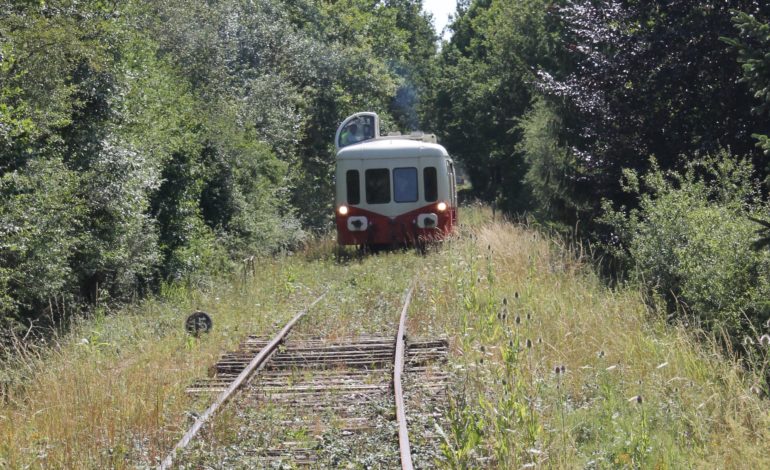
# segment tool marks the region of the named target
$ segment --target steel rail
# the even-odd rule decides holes
[[[401,314],[397,336],[393,379],[396,408],[401,466],[402,470],[413,470],[413,466],[409,440],[401,377],[404,365],[405,341],[406,318],[414,287],[410,287],[405,296],[404,305]]]
[[[166,470],[172,467],[175,455],[190,443],[202,427],[215,413],[219,408],[225,404],[253,373],[261,368],[295,325],[306,313],[326,296],[325,292],[316,299],[307,307],[301,311],[290,321],[283,328],[251,361],[226,390],[221,393],[210,407],[197,418],[195,422],[166,457],[159,466],[159,470]]]

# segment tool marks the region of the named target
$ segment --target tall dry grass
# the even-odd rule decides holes
[[[299,259],[261,260],[254,276],[237,275],[200,290],[179,286],[166,288],[161,299],[149,300],[111,315],[100,315],[76,322],[69,333],[55,337],[51,347],[21,355],[2,365],[3,373],[12,378],[5,401],[0,406],[0,468],[129,468],[156,464],[190,425],[190,413],[203,408],[206,403],[189,398],[184,391],[194,378],[203,376],[221,353],[232,348],[248,334],[272,334],[296,312],[296,308],[311,300],[323,288],[316,270]],[[209,312],[215,321],[212,333],[195,339],[184,332],[184,318],[196,308]]]
[[[770,418],[767,401],[751,391],[752,384],[760,378],[721,350],[714,341],[700,341],[705,335],[685,326],[666,325],[664,312],[651,311],[633,287],[610,289],[599,279],[588,262],[555,241],[529,229],[503,222],[485,223],[468,230],[468,236],[430,259],[431,265],[424,268],[419,305],[414,306],[410,328],[428,333],[444,332],[453,338],[457,386],[454,391],[453,421],[456,429],[446,430],[446,451],[451,465],[514,468],[525,466],[585,467],[632,466],[648,468],[764,468],[770,461]]]

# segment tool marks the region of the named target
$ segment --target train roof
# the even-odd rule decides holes
[[[444,147],[438,144],[425,142],[421,140],[417,140],[394,136],[388,136],[362,142],[345,147],[339,150],[336,158],[341,159],[382,158],[412,158],[421,156],[448,157],[448,153]]]

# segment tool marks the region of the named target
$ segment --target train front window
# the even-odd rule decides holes
[[[434,167],[427,167],[423,169],[424,189],[424,196],[426,202],[433,202],[437,201],[438,197],[438,192],[437,169]]]
[[[341,132],[339,136],[338,146],[342,148],[356,143],[361,142],[375,138],[375,120],[373,116],[361,116],[350,121]]]
[[[365,171],[366,200],[368,204],[384,204],[390,202],[390,170],[386,168],[384,169],[369,169]]]
[[[359,170],[348,170],[346,174],[347,202],[348,204],[352,205],[356,205],[360,203],[360,191]]]
[[[393,176],[394,198],[395,202],[400,203],[416,202],[418,199],[418,183],[417,168],[395,168],[393,171]]]

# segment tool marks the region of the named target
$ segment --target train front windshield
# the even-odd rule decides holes
[[[338,145],[341,148],[357,143],[372,139],[375,137],[375,121],[374,116],[359,116],[359,117],[349,122],[340,134]]]

